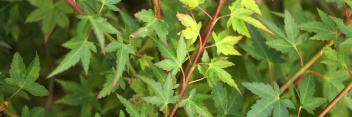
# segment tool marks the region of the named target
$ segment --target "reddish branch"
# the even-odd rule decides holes
[[[155,8],[156,12],[156,15],[157,19],[161,19],[161,13],[160,9],[159,0],[153,0],[153,4]]]
[[[193,66],[191,67],[183,84],[182,88],[180,92],[180,100],[178,101],[182,100],[190,79],[196,66],[196,62],[197,64],[200,57],[203,53],[205,49],[205,46],[207,42],[215,24],[217,20],[217,18],[220,12],[222,7],[226,0],[219,0],[219,3],[212,17],[212,19],[208,24],[206,27],[205,31],[203,32],[204,36],[202,39],[203,39],[196,56],[194,60],[191,62],[193,62]],[[169,117],[173,117],[173,116],[176,111],[178,107],[178,104],[175,104],[172,111],[169,116]]]
[[[77,12],[82,15],[88,15],[80,9],[77,5],[76,3],[75,3],[71,0],[65,0],[71,7],[73,9]]]
[[[322,117],[335,105],[336,105],[337,102],[349,91],[352,87],[352,83],[351,83],[345,87],[333,100],[329,103],[319,115],[318,117]]]

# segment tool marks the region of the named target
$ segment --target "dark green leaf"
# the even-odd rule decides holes
[[[318,107],[325,102],[326,102],[326,99],[322,98],[320,98],[312,97],[314,93],[315,89],[314,90],[315,86],[314,79],[312,75],[313,74],[309,74],[305,76],[300,86],[300,90],[299,88],[300,94],[300,100],[302,108],[304,108],[308,112],[312,114],[314,114],[313,110]]]
[[[337,37],[337,32],[338,28],[337,27],[334,23],[327,15],[327,14],[322,11],[318,9],[318,12],[320,17],[322,21],[323,22],[314,21],[302,24],[299,27],[300,29],[305,30],[311,32],[313,32],[318,33],[314,36],[310,38],[312,39],[319,40],[325,40],[336,39]]]
[[[274,89],[269,85],[266,85],[262,83],[242,83],[244,87],[245,87],[255,94],[262,98],[262,99],[256,101],[256,103],[252,106],[250,111],[247,112],[247,117],[265,117],[269,116],[273,113],[273,117],[285,117],[289,115],[287,108],[294,108],[294,107],[293,103],[289,100],[285,99],[282,99],[279,97],[281,93],[277,84],[275,82]]]
[[[253,47],[250,47],[245,45],[241,45],[246,52],[253,57],[259,60],[266,61],[266,62],[281,63],[285,61],[281,58],[280,59],[281,53],[277,51],[268,47],[265,43],[266,40],[262,37],[258,31],[252,26],[248,26],[247,24],[250,33],[252,36],[252,38],[250,40],[252,41]]]
[[[114,11],[119,11],[121,10],[114,5],[118,3],[122,0],[99,0],[99,2],[100,2],[104,5],[105,5],[110,9]]]
[[[15,53],[11,66],[10,73],[11,78],[4,79],[8,84],[17,86],[31,93],[32,95],[37,96],[44,96],[48,94],[48,93],[47,89],[43,86],[35,82],[38,78],[39,77],[40,65],[38,55],[36,55],[36,56],[32,62],[28,67],[26,71],[26,69],[21,56],[17,53]]]
[[[66,70],[74,65],[80,60],[82,62],[86,75],[88,72],[90,61],[91,55],[91,51],[96,52],[96,48],[93,42],[90,42],[86,40],[84,35],[78,35],[69,41],[63,44],[64,47],[71,49],[71,50],[65,57],[61,62],[57,68],[47,76],[49,78],[53,76]]]
[[[192,89],[188,97],[188,98],[182,100],[179,104],[179,106],[184,107],[186,111],[188,116],[192,117],[196,116],[196,113],[201,116],[204,117],[213,117],[212,115],[204,104],[201,102],[202,100],[210,98],[210,95],[200,94],[196,94],[196,88]]]
[[[222,117],[231,116],[236,116],[241,115],[240,112],[242,101],[242,97],[236,90],[232,90],[232,92],[231,94],[227,94],[227,90],[224,88],[222,83],[218,82],[216,86],[213,87],[211,94],[214,95],[213,98],[215,107],[221,112],[217,115]]]
[[[131,117],[146,117],[148,116],[144,113],[146,112],[141,112],[137,110],[136,106],[131,103],[121,96],[117,94],[117,96],[121,103],[126,107],[126,111],[130,114]]]
[[[65,90],[67,94],[56,102],[75,106],[81,105],[81,115],[82,117],[90,115],[90,109],[94,108],[99,109],[101,109],[101,106],[98,100],[94,94],[93,94],[92,90],[87,81],[87,80],[82,77],[80,77],[80,80],[81,84],[78,84],[74,82],[69,81],[59,80],[58,81]]]
[[[52,4],[52,0],[31,0],[30,2],[32,5],[37,7],[37,9],[36,9],[27,17],[26,22],[34,22],[42,20],[42,26],[43,32],[47,34],[51,33],[55,26],[58,25],[61,27],[62,27],[66,26],[69,22],[67,15],[68,14],[72,13],[73,10],[69,6],[65,1],[59,1],[54,4],[53,2]]]
[[[135,18],[136,16],[138,19],[143,21],[147,23],[144,27],[140,28],[132,34],[131,33],[131,37],[137,38],[135,37],[141,37],[143,38],[150,35],[155,31],[158,36],[164,45],[167,45],[166,35],[168,35],[168,25],[163,21],[159,19],[157,19],[153,11],[151,10],[143,10],[135,14]]]
[[[36,107],[31,110],[28,110],[30,109],[26,106],[24,106],[22,110],[22,112],[21,117],[44,117],[44,113],[45,113],[44,109],[41,107]]]

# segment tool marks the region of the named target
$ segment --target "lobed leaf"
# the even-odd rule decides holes
[[[313,110],[325,102],[326,102],[326,99],[322,98],[320,98],[312,97],[315,90],[314,88],[315,88],[314,78],[313,78],[312,74],[307,74],[309,75],[306,75],[301,83],[299,91],[300,92],[300,96],[299,96],[302,108],[304,108],[308,112],[312,114],[314,114]]]
[[[36,96],[43,96],[48,95],[48,90],[43,86],[35,82],[38,78],[39,77],[40,65],[39,59],[38,55],[37,55],[28,67],[26,71],[25,65],[21,56],[17,53],[15,53],[11,66],[10,73],[10,77],[12,78],[6,78],[5,80],[8,84],[18,86],[18,87],[27,91],[33,95]]]
[[[183,30],[178,34],[181,34],[182,32],[182,34],[186,39],[190,39],[192,44],[195,42],[200,32],[201,27],[201,23],[200,25],[198,24],[197,23],[190,15],[179,13],[177,13],[176,16],[181,23],[183,25],[187,28]]]
[[[168,44],[167,45],[166,35],[168,35],[168,24],[163,21],[159,19],[157,19],[152,10],[143,10],[135,14],[135,18],[136,16],[138,19],[143,21],[147,23],[144,27],[138,29],[138,30],[131,34],[131,37],[135,38],[140,37],[144,38],[145,37],[151,35],[155,30],[155,32],[158,36],[164,45],[167,46]]]

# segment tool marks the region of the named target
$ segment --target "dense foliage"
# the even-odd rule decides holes
[[[200,116],[210,117],[214,116],[225,117],[242,116],[252,117],[323,116],[343,117],[352,116],[351,80],[352,32],[352,0],[202,0],[28,0],[1,0],[0,6],[0,116],[16,116],[31,117],[45,116],[54,117],[75,116],[90,117],[111,116],[152,117],[163,116],[167,117]]]

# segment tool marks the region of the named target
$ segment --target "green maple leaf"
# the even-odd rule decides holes
[[[146,83],[153,91],[156,96],[143,97],[142,99],[149,103],[154,104],[160,106],[161,104],[161,110],[165,109],[166,105],[170,104],[175,103],[179,100],[180,96],[179,95],[175,96],[173,96],[174,94],[173,87],[174,89],[174,84],[172,84],[171,73],[166,79],[164,84],[162,86],[162,84],[151,79],[147,77],[140,75],[134,75]]]
[[[218,82],[217,85],[212,88],[212,92],[210,93],[215,96],[213,96],[214,104],[218,111],[220,111],[220,113],[216,116],[220,117],[239,116],[241,116],[240,112],[241,106],[239,106],[242,102],[242,96],[236,91],[234,90],[233,89],[231,94],[227,94],[227,90],[224,88],[222,83]]]
[[[45,113],[44,109],[41,107],[34,107],[33,109],[29,110],[30,109],[26,106],[24,106],[22,110],[21,117],[44,117],[44,113]]]
[[[270,116],[273,112],[273,117],[285,117],[289,116],[289,112],[288,112],[287,108],[294,108],[293,104],[290,100],[286,99],[281,99],[280,96],[281,92],[278,86],[275,82],[274,86],[274,90],[270,85],[267,85],[263,83],[242,83],[244,87],[245,87],[255,94],[262,98],[262,99],[256,101],[256,103],[252,106],[250,111],[247,112],[247,117],[265,117]]]
[[[277,63],[281,63],[285,61],[281,58],[280,59],[281,53],[282,52],[276,51],[265,44],[265,40],[266,41],[260,34],[259,31],[252,26],[248,26],[249,31],[252,36],[252,38],[250,39],[252,42],[253,47],[250,47],[246,45],[242,44],[241,43],[241,47],[250,55],[256,59],[259,60],[267,62]]]
[[[336,50],[334,50],[329,47],[325,47],[322,51],[327,58],[329,60],[324,60],[320,62],[323,63],[338,67],[348,67],[346,66],[350,63],[348,57],[345,55],[344,50],[345,49],[341,48],[339,49],[339,53],[336,52]]]
[[[322,11],[318,9],[318,12],[320,17],[322,21],[323,22],[314,21],[302,24],[299,27],[300,29],[305,30],[311,32],[313,32],[318,33],[312,37],[311,38],[311,39],[318,40],[325,40],[336,39],[337,37],[337,33],[338,29],[334,22],[327,16],[327,14]]]
[[[106,81],[107,81],[104,85],[104,87],[100,92],[98,96],[98,98],[101,98],[106,96],[115,91],[118,87],[114,85],[116,85],[119,81],[119,84],[121,84],[121,79],[123,71],[126,69],[126,66],[129,60],[129,54],[135,54],[135,51],[133,46],[131,45],[124,44],[117,41],[112,41],[112,43],[110,44],[105,48],[106,52],[112,52],[117,51],[116,54],[117,59],[116,60],[116,70],[114,70],[113,75],[114,76],[109,76]]]
[[[145,70],[146,67],[150,67],[149,61],[153,60],[154,58],[154,57],[146,55],[145,53],[144,55],[141,56],[143,57],[138,58],[138,61],[142,70]]]
[[[344,88],[345,87],[343,83],[344,81],[349,79],[350,77],[349,73],[347,71],[339,72],[341,71],[336,71],[336,69],[332,68],[333,69],[329,69],[327,73],[324,76],[327,78],[324,78],[323,89],[323,96],[327,98],[330,103]],[[343,108],[347,107],[350,109],[352,109],[352,98],[347,95],[344,95],[337,103],[335,107],[333,107],[333,110],[339,109],[343,110]]]
[[[10,73],[10,77],[12,78],[6,78],[5,80],[8,84],[12,85],[17,86],[21,89],[28,91],[30,93],[35,96],[43,96],[48,95],[48,93],[47,89],[43,86],[35,82],[38,78],[39,77],[40,65],[39,58],[37,54],[36,56],[32,62],[28,67],[26,70],[26,67],[20,54],[16,53],[15,54],[12,61],[11,68],[9,71]]]
[[[135,18],[136,16],[138,19],[143,21],[147,23],[144,27],[138,29],[138,30],[131,34],[131,37],[141,37],[143,38],[150,35],[155,31],[155,32],[163,43],[166,45],[167,45],[166,35],[168,35],[168,25],[163,20],[157,19],[153,11],[151,10],[143,10],[135,14]]]
[[[240,90],[239,90],[237,85],[230,74],[225,70],[223,69],[234,65],[232,62],[227,61],[227,57],[216,57],[218,58],[213,58],[209,64],[207,65],[198,66],[198,68],[199,72],[207,78],[208,85],[212,88],[215,84],[216,86],[217,81],[220,80],[225,83],[226,83],[232,87],[234,87],[240,94]],[[208,55],[204,55],[202,56],[206,56]]]
[[[219,54],[221,53],[225,55],[241,55],[235,48],[234,50],[234,45],[238,43],[242,37],[240,36],[228,36],[228,31],[223,31],[218,34],[220,35],[218,35],[214,32],[212,33],[212,37],[213,37],[215,41],[215,45],[217,48],[217,54]]]
[[[254,26],[267,32],[272,34],[272,32],[260,22],[257,20],[251,17],[250,17],[254,12],[248,9],[244,8],[241,6],[240,5],[240,0],[236,0],[238,1],[233,2],[233,3],[229,8],[231,12],[231,14],[230,18],[227,23],[227,27],[231,26],[232,25],[233,30],[238,32],[240,34],[246,36],[250,38],[251,37],[247,28],[244,22],[246,22]],[[244,0],[241,0],[242,1]]]
[[[161,53],[166,59],[163,60],[154,64],[157,66],[165,70],[170,71],[172,70],[172,73],[175,74],[176,74],[179,69],[182,65],[185,60],[187,54],[186,45],[186,44],[183,38],[181,37],[179,40],[176,52],[177,57],[173,56],[175,55],[170,52],[174,50],[168,49],[166,49],[166,47],[164,45],[158,44],[157,45]]]
[[[205,0],[181,0],[179,1],[186,5],[191,9],[195,8],[196,7],[200,4],[204,3]]]
[[[305,109],[308,112],[312,114],[314,114],[313,110],[318,107],[325,102],[326,102],[326,99],[322,98],[320,98],[312,97],[315,90],[315,85],[313,76],[310,74],[308,74],[308,75],[304,77],[302,83],[300,84],[300,88],[299,90],[300,94],[299,98],[300,98],[301,107]]]
[[[195,88],[191,90],[188,97],[184,99],[179,103],[179,107],[184,107],[186,112],[189,117],[195,117],[197,114],[203,117],[213,117],[212,115],[207,108],[201,101],[205,99],[207,99],[211,97],[210,95],[200,94],[196,94],[196,90]]]
[[[104,5],[108,7],[110,9],[114,11],[120,11],[120,9],[114,5],[118,3],[122,0],[97,0],[102,3],[102,7]]]
[[[52,72],[48,75],[48,79],[49,78],[55,75],[64,71],[73,66],[79,61],[81,60],[83,66],[86,74],[88,73],[89,66],[90,62],[91,55],[91,51],[96,52],[96,48],[93,42],[90,42],[85,39],[86,37],[83,35],[79,35],[73,38],[69,41],[63,44],[64,47],[71,49],[71,51],[67,54],[65,56],[63,60],[64,61],[61,61],[58,67]]]
[[[352,25],[350,24],[347,26],[345,26],[342,20],[343,19],[341,19],[334,17],[330,17],[336,24],[338,28],[339,28],[342,33],[346,35],[348,39],[345,41],[339,44],[342,46],[347,47],[352,47]]]
[[[138,109],[137,109],[135,105],[134,105],[130,102],[121,96],[117,94],[116,94],[121,103],[126,107],[126,111],[129,113],[131,117],[148,117],[146,112],[145,110],[147,109],[143,109],[141,113]],[[121,111],[119,112],[124,112],[122,111]]]
[[[82,117],[86,117],[90,115],[90,111],[93,107],[97,109],[101,109],[101,106],[98,100],[99,99],[96,99],[95,95],[92,90],[87,81],[87,80],[82,77],[80,77],[80,80],[81,84],[78,84],[75,82],[60,80],[58,80],[58,83],[65,89],[66,93],[66,95],[57,101],[57,103],[61,103],[69,105],[76,106],[81,105],[81,115]]]
[[[47,34],[51,33],[55,26],[58,25],[61,27],[68,25],[69,21],[67,14],[69,14],[73,12],[72,8],[64,1],[59,1],[55,3],[52,2],[52,0],[31,0],[30,2],[32,5],[37,7],[37,9],[36,9],[27,17],[26,22],[34,22],[42,20],[42,28],[43,32]]]
[[[106,21],[108,20],[98,15],[88,16],[79,15],[78,18],[82,20],[81,22],[85,22],[90,23],[90,24],[93,29],[94,33],[96,36],[100,46],[102,49],[103,53],[105,52],[105,48],[104,50],[105,45],[104,32],[118,34],[120,34],[121,33],[108,22]]]
[[[192,44],[195,42],[199,34],[201,27],[201,23],[197,24],[197,23],[190,15],[179,13],[176,14],[176,15],[178,19],[181,23],[183,25],[187,28],[183,30],[178,34],[181,34],[182,32],[182,36],[183,35],[185,39],[190,39]]]
[[[111,93],[115,91],[120,87],[123,89],[125,89],[125,85],[126,85],[124,81],[125,80],[118,80],[116,84],[115,85],[117,86],[112,87],[114,82],[115,71],[117,70],[113,69],[111,71],[107,71],[100,74],[105,75],[106,79],[106,83],[104,83],[103,88],[99,93],[97,98],[99,99],[106,96],[111,94]]]
[[[255,12],[256,13],[261,15],[260,9],[259,9],[258,5],[257,5],[255,0],[241,0],[241,5]]]
[[[284,16],[285,29],[285,33],[274,24],[262,18],[259,19],[276,35],[279,39],[267,41],[266,43],[273,48],[283,52],[289,52],[291,53],[295,51],[296,48],[297,50],[297,46],[306,40],[307,34],[302,34],[304,35],[299,36],[299,30],[296,23],[295,23],[294,19],[290,13],[286,10]]]

